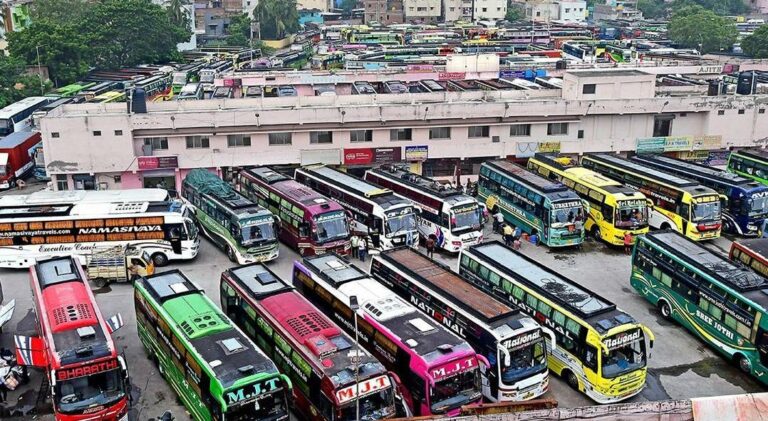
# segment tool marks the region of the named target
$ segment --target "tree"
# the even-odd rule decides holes
[[[169,0],[166,8],[170,21],[179,28],[190,28],[190,14],[187,8],[189,4],[188,0]]]
[[[36,95],[40,95],[40,81],[39,76],[35,75],[26,74],[26,66],[23,60],[17,58],[6,56],[0,53],[0,108],[4,107],[28,96]],[[50,89],[50,82],[46,82],[43,88],[44,91]]]
[[[505,18],[508,22],[513,22],[522,20],[526,17],[523,8],[519,4],[508,1],[507,10]]]
[[[103,0],[91,7],[80,27],[90,48],[89,60],[91,64],[99,68],[114,69],[144,63],[158,63],[167,62],[177,55],[176,45],[189,39],[191,34],[188,27],[180,27],[172,23],[167,12],[161,6],[153,4],[148,0]]]
[[[298,17],[298,12],[296,8],[296,0],[261,0],[254,10],[254,20],[260,23],[261,29],[261,36],[265,39],[283,39],[287,34],[296,33],[299,28]]]
[[[697,48],[703,53],[724,50],[730,50],[733,44],[737,40],[738,32],[733,22],[699,6],[689,6],[676,11],[669,22],[668,29],[669,36],[675,43],[688,48]]]
[[[637,7],[642,13],[644,18],[649,19],[657,19],[664,18],[666,14],[666,3],[662,0],[638,0]]]
[[[250,46],[251,42],[251,29],[252,19],[246,14],[242,14],[231,17],[228,28],[228,36],[225,43],[230,46]]]
[[[671,9],[675,12],[687,7],[694,6],[700,6],[719,15],[736,15],[749,12],[749,8],[743,0],[674,0],[671,4]]]
[[[745,54],[754,58],[768,58],[768,25],[762,25],[750,35],[743,39],[741,46]]]
[[[87,0],[36,0],[31,4],[30,13],[32,21],[47,20],[61,24],[68,24],[75,25],[82,21],[90,6]]]
[[[58,24],[44,18],[34,21],[26,30],[8,33],[9,51],[12,56],[28,64],[37,64],[38,60],[37,54],[39,51],[39,62],[48,67],[50,78],[60,84],[70,84],[87,73],[89,67],[86,58],[88,54],[88,47],[84,35],[75,27],[69,24]]]

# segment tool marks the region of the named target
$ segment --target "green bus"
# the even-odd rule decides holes
[[[729,157],[727,168],[728,171],[759,182],[768,186],[768,152],[764,149],[744,149],[737,151],[732,151]]]
[[[194,169],[188,173],[182,184],[182,197],[191,205],[197,223],[204,235],[226,252],[230,260],[239,264],[262,262],[276,259],[279,253],[277,236],[279,225],[279,218],[263,207],[243,196],[214,174],[204,169]]]
[[[662,316],[675,321],[693,333],[739,367],[744,372],[752,375],[764,384],[768,384],[768,320],[765,316],[768,303],[768,280],[740,263],[730,261],[727,257],[714,252],[674,231],[664,230],[650,233],[639,237],[633,252],[631,282],[634,289],[659,309]]]
[[[53,93],[49,94],[53,96],[68,97],[72,97],[76,95],[82,91],[95,85],[95,82],[91,82],[87,83],[78,83],[67,85],[63,87],[56,89]]]
[[[150,358],[155,362],[161,374],[173,389],[195,420],[235,421],[256,419],[266,421],[289,420],[287,394],[293,388],[289,378],[279,373],[275,365],[206,295],[178,269],[138,279],[135,284],[134,297],[138,336]]]

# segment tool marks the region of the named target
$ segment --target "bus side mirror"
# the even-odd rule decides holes
[[[582,198],[582,203],[585,210],[585,214],[589,214],[591,210],[591,208],[589,202],[583,199]]]
[[[120,329],[124,324],[123,319],[120,313],[118,313],[112,316],[106,321],[108,326],[109,332],[111,334]]]
[[[654,202],[650,199],[646,198],[646,204],[649,208],[653,208],[655,206]]]
[[[721,208],[724,208],[728,206],[729,201],[727,196],[721,194],[720,196]]]
[[[557,349],[556,338],[555,334],[551,329],[543,328],[542,328],[545,334],[549,337],[550,341],[550,351],[553,351]]]
[[[18,365],[23,365],[42,368],[48,366],[47,361],[46,347],[42,337],[31,337],[19,335],[14,335],[14,341],[16,345],[16,356]],[[52,374],[51,379],[56,378]]]

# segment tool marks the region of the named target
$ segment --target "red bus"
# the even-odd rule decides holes
[[[350,253],[349,227],[347,214],[343,207],[312,189],[266,166],[260,166],[240,171],[238,179],[241,193],[265,207],[280,217],[282,222],[279,237],[284,243],[297,250],[302,255],[312,256],[330,252],[346,255]]]
[[[753,269],[757,273],[768,278],[768,238],[758,238],[752,239],[736,241],[732,243],[728,257],[732,260],[741,262]]]
[[[287,283],[261,264],[256,263],[230,269],[222,273],[220,285],[221,307],[228,316],[254,339],[261,349],[271,357],[282,373],[290,377],[293,385],[294,407],[301,411],[304,419],[319,420],[362,420],[367,421],[411,415],[400,393],[400,380],[369,353],[357,346],[353,340]],[[359,401],[359,417],[356,415]]]
[[[38,323],[38,337],[15,336],[16,353],[19,364],[44,368],[48,376],[56,420],[127,420],[129,405],[129,377],[124,359],[118,353],[110,334],[122,326],[122,317],[118,314],[105,321],[99,310],[82,267],[76,258],[68,256],[42,260],[30,268],[30,280]]]

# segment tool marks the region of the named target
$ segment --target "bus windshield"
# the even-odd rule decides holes
[[[648,225],[648,210],[646,202],[643,200],[632,200],[628,201],[619,201],[616,212],[615,225],[618,228],[634,227],[635,228],[644,227]]]
[[[225,419],[228,421],[245,421],[257,419],[258,420],[271,421],[284,419],[288,414],[285,402],[283,390],[279,390],[259,397],[255,402],[239,405],[226,413]]]
[[[482,213],[481,209],[477,203],[472,203],[451,208],[451,227],[452,231],[464,230],[468,228],[479,228],[482,220]]]
[[[125,396],[125,385],[122,378],[120,369],[114,369],[87,376],[74,378],[57,382],[55,388],[55,398],[60,412],[67,413],[77,412],[98,405],[109,406]]]
[[[749,216],[759,216],[768,213],[768,194],[761,197],[757,195],[753,195],[751,199],[749,200],[750,206]]]
[[[393,387],[388,388],[360,398],[359,408],[360,420],[365,421],[371,421],[385,418],[394,414],[395,410],[394,405],[394,396]],[[356,414],[356,404],[354,400],[351,403],[341,408],[341,416],[337,419],[353,421],[357,419]]]
[[[570,201],[566,202],[557,202],[552,204],[551,219],[551,226],[554,228],[558,228],[577,222],[584,220],[583,208],[581,203],[576,201]]]
[[[313,217],[315,228],[313,234],[313,238],[317,243],[321,243],[346,238],[349,234],[346,219],[346,214],[342,211],[335,211],[321,214]]]
[[[0,177],[4,177],[6,176],[8,172],[7,171],[7,166],[5,165],[0,165]]]
[[[184,223],[187,233],[187,239],[192,240],[196,240],[198,237],[198,229],[196,225],[192,222],[188,220],[187,219]]]
[[[390,238],[399,234],[404,233],[409,230],[416,230],[416,223],[412,208],[410,206],[396,210],[392,211],[386,213],[385,226],[385,233],[387,238]]]
[[[515,350],[510,350],[510,360],[511,364],[508,366],[501,365],[501,377],[503,382],[507,384],[512,384],[545,369],[547,364],[545,346],[545,341],[542,339],[535,343]],[[498,360],[504,361],[503,357]]]
[[[693,222],[708,221],[718,221],[721,219],[720,206],[720,201],[711,201],[713,202],[699,203],[693,203],[691,215]]]
[[[2,137],[12,133],[13,122],[11,120],[7,119],[0,119],[0,137]]]
[[[187,74],[185,73],[176,73],[173,75],[173,79],[172,84],[177,85],[183,85],[187,83]]]
[[[275,240],[275,234],[272,221],[272,218],[261,218],[257,219],[243,220],[241,234],[242,245],[248,245],[259,242],[271,240]]]
[[[477,400],[480,396],[480,379],[479,370],[474,369],[472,370],[463,372],[455,376],[441,380],[436,381],[430,392],[431,409],[433,413],[438,414],[444,413],[452,409]]]
[[[633,371],[643,368],[646,364],[646,357],[644,336],[641,329],[637,329],[633,331],[623,332],[605,339],[604,343],[620,345],[613,347],[607,347],[608,353],[603,352],[602,359],[602,369],[603,377],[608,378],[615,378]]]

